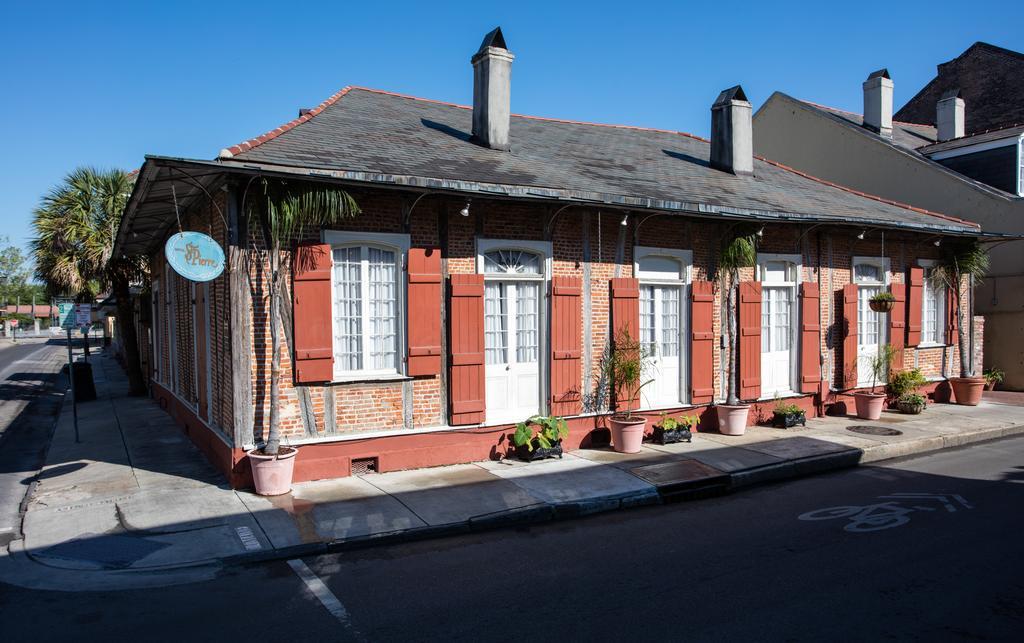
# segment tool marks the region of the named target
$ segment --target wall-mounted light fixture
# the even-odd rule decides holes
[[[763,237],[764,230],[765,226],[763,225],[762,225],[756,234],[759,237]]]
[[[856,238],[859,240],[863,240],[864,239],[866,234],[866,230],[862,230],[857,236]]]
[[[464,217],[468,217],[470,213],[470,209],[471,201],[467,199],[465,206],[460,210],[460,215]]]
[[[628,221],[629,215],[628,213],[623,216],[623,217],[620,223],[623,226],[628,226]]]

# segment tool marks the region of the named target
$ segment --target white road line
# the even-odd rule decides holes
[[[344,606],[317,575],[300,559],[287,560],[289,565],[306,585],[309,590],[319,601],[348,631],[355,639],[361,641],[365,640],[352,625],[348,612]]]

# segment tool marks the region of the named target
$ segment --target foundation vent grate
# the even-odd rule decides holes
[[[376,457],[365,458],[353,459],[351,463],[351,474],[355,476],[360,476],[379,472],[378,471],[378,460]]]

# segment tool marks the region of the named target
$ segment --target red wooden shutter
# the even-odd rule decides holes
[[[760,282],[748,281],[739,283],[739,314],[738,318],[739,338],[739,396],[741,400],[754,400],[760,397],[761,387],[761,323],[762,287]]]
[[[946,314],[945,343],[949,345],[954,345],[957,343],[958,319],[957,314],[959,306],[954,289],[948,286],[945,288],[946,294]]]
[[[922,325],[922,305],[924,273],[921,267],[911,267],[908,272],[907,321],[906,346],[917,346],[921,343]]]
[[[333,336],[331,282],[333,262],[331,246],[327,244],[301,244],[293,256],[293,284],[292,299],[293,309],[295,382],[300,383],[324,382],[333,379]]]
[[[450,331],[450,370],[449,383],[450,405],[450,425],[481,424],[485,418],[485,383],[484,350],[484,277],[478,274],[459,274],[450,276],[450,303],[449,307]]]
[[[639,341],[639,280],[634,278],[612,278],[610,282],[612,338],[613,342],[622,332],[626,331],[633,341]],[[616,400],[616,408],[624,408],[630,400],[624,398]]]
[[[801,356],[800,379],[800,391],[806,393],[819,393],[821,383],[820,350],[820,300],[819,287],[816,282],[803,282],[800,286],[801,303],[800,336],[800,352]]]
[[[576,277],[554,276],[551,283],[552,300],[551,305],[552,316],[551,329],[551,414],[560,416],[577,415],[581,412],[581,363],[582,311],[581,307],[582,279]]]
[[[890,284],[890,291],[895,299],[893,307],[889,314],[889,343],[897,351],[894,360],[897,370],[901,370],[903,366],[903,351],[905,344],[905,333],[906,293],[906,284]]]
[[[441,371],[441,256],[439,248],[412,248],[409,250],[407,295],[408,305],[408,359],[407,374],[411,376],[422,376],[439,375]]]
[[[857,364],[858,342],[858,286],[854,284],[846,284],[843,289],[842,295],[843,301],[842,313],[843,317],[843,336],[842,387],[847,388],[854,388],[858,382]]]
[[[713,322],[714,306],[714,283],[709,281],[694,281],[691,286],[691,362],[690,366],[691,404],[707,404],[713,402],[714,392],[714,360],[713,356],[714,344]]]

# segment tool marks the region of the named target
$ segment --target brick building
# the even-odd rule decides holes
[[[538,413],[568,417],[570,449],[607,443],[606,415],[616,406],[599,374],[614,333],[626,327],[653,351],[655,385],[646,388],[639,406],[650,416],[687,409],[702,416],[701,430],[715,430],[713,404],[723,396],[722,295],[717,284],[715,252],[720,239],[739,223],[759,226],[758,267],[742,271],[740,370],[743,397],[755,403],[751,422],[769,416],[776,397],[790,398],[813,414],[842,409],[852,391],[871,384],[863,363],[884,342],[900,346],[902,367],[921,366],[939,387],[956,362],[954,302],[924,273],[938,252],[933,239],[981,235],[975,224],[845,189],[752,155],[750,105],[738,86],[722,93],[714,105],[712,141],[678,132],[509,115],[511,56],[499,31],[490,33],[474,58],[474,106],[462,106],[363,88],[347,88],[291,122],[223,152],[213,161],[147,157],[125,215],[115,251],[150,256],[153,280],[147,337],[154,355],[150,377],[154,394],[236,486],[249,483],[245,450],[259,443],[267,427],[271,351],[261,235],[242,216],[257,180],[316,182],[344,187],[358,202],[362,214],[335,228],[308,231],[288,277],[292,306],[282,312],[282,424],[288,443],[299,448],[295,480],[342,476],[370,467],[382,471],[502,457],[513,423]],[[208,233],[227,250],[229,270],[209,283],[192,283],[177,276],[162,260],[163,242],[177,229],[176,200],[182,228]],[[896,294],[899,304],[888,317],[869,311],[866,298],[886,288]]]

